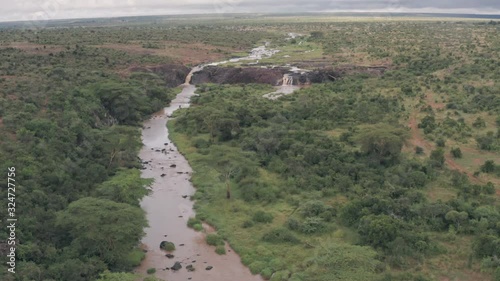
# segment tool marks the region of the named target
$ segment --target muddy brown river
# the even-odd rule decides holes
[[[252,281],[263,280],[260,276],[252,275],[248,268],[241,263],[240,257],[226,244],[227,255],[219,255],[215,253],[215,248],[205,243],[204,234],[187,227],[188,218],[194,216],[193,203],[188,197],[196,191],[189,180],[192,170],[188,162],[170,141],[166,124],[170,116],[176,109],[188,107],[190,97],[195,93],[195,85],[184,85],[183,90],[172,102],[170,106],[144,123],[142,138],[144,146],[140,152],[140,158],[148,163],[142,173],[142,177],[155,179],[150,195],[142,199],[141,206],[146,211],[149,225],[145,230],[146,234],[142,241],[143,247],[147,250],[146,257],[136,272],[145,273],[150,268],[155,268],[157,277],[170,281],[183,281],[187,280],[200,281]],[[160,243],[165,240],[172,242],[176,245],[176,250],[172,252],[175,257],[170,259],[164,256],[168,253],[159,248]],[[182,268],[176,271],[165,269],[172,267],[176,261],[181,262]],[[191,272],[185,268],[191,264],[196,270]],[[214,267],[210,270],[205,270],[209,266]]]

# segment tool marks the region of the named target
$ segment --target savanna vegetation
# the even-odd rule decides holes
[[[152,181],[139,178],[140,122],[170,102],[178,90],[154,72],[131,72],[131,67],[179,63],[189,65],[240,55],[264,40],[283,52],[263,60],[262,64],[297,64],[304,68],[331,67],[344,70],[342,78],[330,83],[316,84],[274,101],[262,97],[274,89],[264,85],[201,85],[190,109],[180,111],[175,121],[169,123],[173,139],[193,166],[197,217],[190,220],[188,226],[202,231],[202,220],[216,227],[217,233],[206,237],[221,255],[227,240],[252,272],[271,280],[420,280],[500,280],[500,216],[496,184],[500,183],[498,80],[500,76],[500,26],[494,22],[456,19],[332,19],[324,16],[296,18],[221,18],[214,20],[163,21],[104,24],[100,20],[87,24],[55,25],[39,30],[0,26],[0,170],[7,172],[7,167],[16,166],[18,233],[16,276],[0,272],[0,280],[100,280],[137,280],[130,272],[145,255],[137,246],[147,222],[139,204]],[[357,67],[383,69],[383,71],[356,71]],[[300,33],[295,39],[285,39],[288,32]],[[1,243],[0,251],[5,259],[6,245]],[[1,218],[6,217],[6,208],[0,208]],[[0,240],[7,239],[7,232],[0,232]],[[4,187],[0,195],[6,199]]]
[[[193,181],[196,187],[197,217],[215,226],[219,234],[231,244],[251,271],[271,280],[500,280],[500,269],[497,260],[500,215],[497,202],[498,164],[498,117],[497,90],[500,39],[496,34],[498,26],[484,22],[386,22],[369,21],[340,23],[321,22],[277,25],[276,30],[301,31],[305,34],[293,41],[277,42],[296,53],[307,52],[307,48],[322,48],[321,57],[308,57],[322,63],[328,59],[333,68],[347,68],[353,65],[385,68],[384,74],[347,72],[343,78],[331,83],[313,85],[275,101],[262,98],[273,89],[259,85],[201,85],[191,108],[183,111],[170,126],[174,133],[174,140],[186,154],[195,171]],[[265,62],[274,63],[291,62],[300,64],[303,55],[282,57],[278,55]]]

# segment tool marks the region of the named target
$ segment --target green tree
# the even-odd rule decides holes
[[[58,212],[56,220],[56,225],[62,230],[68,232],[73,241],[69,247],[80,253],[80,255],[91,256],[97,256],[109,265],[120,266],[127,256],[143,235],[143,228],[147,226],[144,212],[141,208],[132,206],[128,204],[115,202],[110,200],[87,197],[83,198],[71,203],[65,210]]]
[[[481,171],[485,173],[492,173],[496,170],[496,166],[494,161],[492,160],[488,160],[484,162],[484,163],[480,168]]]
[[[153,180],[151,179],[145,179],[141,178],[140,171],[136,169],[120,169],[113,177],[102,183],[97,187],[96,191],[99,197],[115,201],[121,203],[126,203],[132,205],[138,206],[141,199],[148,194],[148,187],[152,184]]]
[[[458,147],[454,148],[452,148],[450,152],[451,152],[451,155],[455,158],[462,158],[462,152],[460,148]]]
[[[388,244],[398,237],[402,229],[402,225],[400,221],[389,216],[385,215],[370,215],[362,218],[361,219],[358,227],[358,231],[362,238],[364,242],[375,247],[386,248]]]
[[[461,224],[467,221],[468,217],[468,213],[466,212],[459,212],[455,210],[452,210],[445,214],[445,219],[455,224],[455,228],[458,232],[460,230]]]
[[[443,167],[445,160],[444,151],[442,148],[438,148],[438,149],[432,151],[430,155],[430,159],[433,166],[438,167]]]
[[[361,150],[366,153],[374,156],[381,162],[394,163],[399,157],[402,148],[409,136],[408,131],[385,124],[378,124],[363,128],[356,138],[361,145]]]

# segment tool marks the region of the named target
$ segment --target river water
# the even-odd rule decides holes
[[[264,280],[258,275],[252,275],[249,269],[242,264],[239,256],[226,244],[226,255],[219,255],[215,253],[215,247],[206,244],[204,234],[187,227],[187,221],[189,217],[194,217],[193,202],[188,198],[196,192],[190,181],[192,170],[188,162],[171,141],[166,124],[173,112],[181,108],[187,108],[190,104],[190,99],[195,93],[196,87],[190,84],[191,76],[196,72],[209,65],[216,65],[243,60],[250,60],[257,61],[263,57],[269,57],[276,54],[279,50],[267,50],[266,45],[251,50],[248,57],[240,58],[198,66],[193,68],[187,77],[181,93],[176,96],[169,106],[144,123],[142,134],[143,147],[139,155],[146,168],[142,172],[142,178],[154,178],[151,193],[141,201],[141,207],[146,211],[149,227],[144,230],[146,234],[142,241],[143,249],[147,250],[145,258],[136,271],[144,275],[149,268],[156,268],[155,276],[168,281],[183,281],[187,280],[200,281],[260,281]],[[167,253],[159,248],[161,241],[173,242],[176,246],[176,250],[172,252],[173,258],[166,257]],[[182,267],[179,271],[169,270],[176,262],[180,262]],[[191,264],[196,271],[189,271],[185,268]],[[292,90],[296,87],[289,85],[285,85],[281,88],[288,87]],[[292,93],[287,90],[285,94]],[[206,267],[212,267],[209,271]]]
[[[182,91],[172,102],[169,106],[144,123],[145,128],[142,134],[142,138],[144,146],[140,152],[140,158],[148,163],[142,173],[142,177],[155,179],[151,194],[143,199],[141,203],[142,208],[146,211],[149,227],[145,229],[146,234],[142,241],[144,247],[147,251],[145,259],[137,270],[140,273],[145,273],[150,268],[155,268],[157,277],[170,281],[190,280],[209,281],[230,281],[239,280],[244,281],[263,280],[258,276],[254,276],[240,261],[239,256],[226,244],[227,255],[219,255],[215,253],[215,247],[206,244],[203,233],[197,232],[187,227],[187,219],[195,215],[193,209],[193,203],[189,198],[195,191],[189,180],[192,170],[187,161],[170,141],[166,124],[171,114],[178,109],[188,107],[190,97],[194,95],[195,89],[194,85],[184,85]],[[160,243],[165,240],[172,242],[176,245],[176,250],[171,253],[176,257],[170,259],[165,256],[166,253],[159,248]],[[172,267],[176,261],[181,262],[183,268],[177,271],[163,269]],[[185,267],[192,264],[196,269],[189,273]],[[205,270],[209,266],[213,266],[212,270]]]

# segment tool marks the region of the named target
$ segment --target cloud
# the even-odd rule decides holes
[[[48,19],[102,17],[142,15],[205,13],[261,12],[308,12],[337,11],[392,12],[396,11],[407,12],[491,13],[496,14],[500,13],[500,0],[494,0],[307,0],[275,0],[271,1],[265,0],[186,0],[182,1],[176,0],[1,0],[3,3],[0,12],[0,21],[43,19]]]

